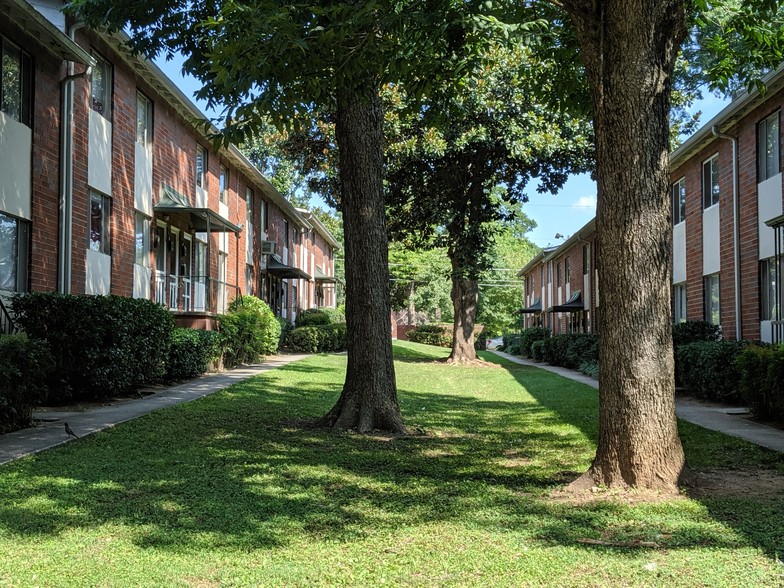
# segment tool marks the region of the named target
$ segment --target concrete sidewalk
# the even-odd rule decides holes
[[[39,419],[36,426],[0,436],[0,465],[14,460],[71,441],[64,429],[65,421],[77,435],[84,436],[102,430],[162,408],[194,400],[217,392],[231,385],[272,369],[309,357],[303,354],[269,356],[263,363],[250,365],[223,372],[208,374],[182,384],[174,386],[138,400],[119,401],[102,407],[81,412],[34,412],[34,418]]]
[[[698,425],[708,429],[718,431],[776,451],[784,452],[784,430],[782,430],[751,421],[743,417],[748,411],[741,407],[736,408],[676,398],[676,413],[678,418]],[[500,351],[490,351],[512,362],[545,370],[561,376],[593,387],[598,390],[599,386],[598,381],[581,373],[566,368],[537,363],[529,360],[510,355]]]

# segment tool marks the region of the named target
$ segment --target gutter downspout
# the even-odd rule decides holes
[[[67,75],[61,82],[61,123],[60,176],[60,196],[59,209],[60,215],[59,234],[58,269],[58,292],[66,294],[71,292],[72,240],[73,192],[73,121],[74,99],[73,83],[76,79],[88,76],[91,72],[91,67],[78,74],[74,74],[74,61],[69,61],[67,67]],[[68,33],[69,38],[75,42],[75,35],[77,30],[86,26],[84,23],[76,23],[69,28]]]
[[[740,263],[739,236],[740,229],[739,224],[739,184],[738,139],[734,136],[719,132],[718,128],[715,124],[711,130],[715,137],[731,141],[733,152],[733,236],[734,258],[734,278],[735,300],[735,320],[736,340],[742,339],[742,327],[740,301],[741,295]]]

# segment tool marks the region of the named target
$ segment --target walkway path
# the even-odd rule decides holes
[[[137,400],[120,401],[92,410],[81,412],[48,412],[34,413],[35,419],[41,419],[36,426],[0,436],[0,465],[27,455],[33,454],[52,447],[63,444],[71,440],[64,431],[64,422],[68,423],[73,431],[80,436],[87,435],[102,430],[162,408],[194,400],[217,392],[233,384],[269,370],[300,360],[309,356],[301,354],[270,356],[263,363],[245,366],[224,372],[209,374]]]
[[[746,440],[755,444],[778,451],[784,452],[784,430],[778,429],[754,422],[740,416],[748,412],[743,408],[734,408],[704,403],[692,400],[676,399],[676,413],[679,418],[711,430],[719,431],[728,435]],[[566,368],[537,363],[529,360],[510,355],[500,351],[490,351],[512,362],[545,370],[569,379],[580,382],[598,389],[598,381],[581,373]]]

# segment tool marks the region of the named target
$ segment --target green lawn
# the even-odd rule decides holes
[[[459,368],[432,363],[444,350],[411,343],[396,345],[398,389],[406,424],[426,430],[428,435],[394,439],[304,429],[299,422],[325,413],[340,393],[346,356],[316,356],[274,371],[205,399],[165,410],[48,452],[0,468],[0,586],[423,586],[779,586],[784,580],[777,553],[784,555],[784,503],[783,496],[642,502],[602,499],[577,505],[550,497],[553,490],[589,466],[597,434],[597,395],[594,390],[540,370],[505,363],[501,368]],[[782,474],[783,456],[692,426],[681,426],[689,462],[698,469],[736,466]],[[584,544],[583,538],[626,545],[641,541],[654,547],[620,547]]]

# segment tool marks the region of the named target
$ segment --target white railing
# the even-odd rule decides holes
[[[183,311],[192,311],[191,297],[191,293],[192,289],[191,284],[191,278],[182,278],[182,289]]]
[[[204,312],[206,309],[206,278],[202,276],[193,278],[193,310],[197,312]]]
[[[169,308],[173,310],[178,310],[178,280],[177,276],[170,275],[169,286]]]
[[[155,273],[155,303],[166,305],[167,301],[166,294],[166,285],[167,277],[166,273],[156,270]]]

